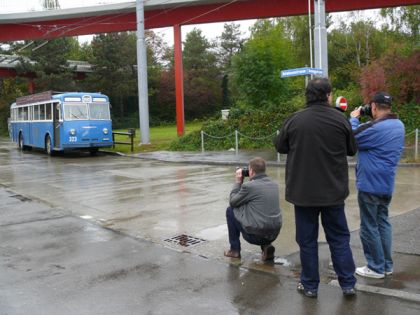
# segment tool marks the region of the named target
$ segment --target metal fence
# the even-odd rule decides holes
[[[403,159],[404,158],[408,160],[413,160],[418,161],[419,157],[419,130],[418,128],[406,134],[406,143],[403,155]]]
[[[201,150],[203,154],[205,151],[205,136],[215,140],[220,139],[220,140],[232,138],[234,137],[235,141],[235,154],[238,155],[239,151],[239,138],[241,137],[257,141],[261,140],[265,140],[269,138],[273,138],[274,136],[279,134],[279,130],[269,135],[261,137],[251,137],[244,134],[236,130],[232,133],[228,134],[224,136],[217,136],[211,135],[201,130]],[[406,141],[404,150],[403,154],[403,158],[407,160],[413,160],[417,161],[419,157],[419,129],[416,129],[406,134]],[[277,162],[280,162],[280,155],[281,154],[277,153]]]

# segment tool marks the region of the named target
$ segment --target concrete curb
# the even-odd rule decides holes
[[[219,160],[197,160],[200,158],[194,159],[183,159],[181,156],[179,159],[175,158],[171,158],[157,157],[153,156],[148,153],[142,156],[141,153],[133,154],[127,154],[118,152],[104,151],[100,151],[110,155],[122,156],[147,160],[152,160],[165,162],[172,163],[192,163],[196,164],[219,165],[236,165],[246,163],[248,162],[248,158],[244,159],[240,159],[233,161]],[[285,166],[287,162],[283,161],[277,162],[278,161],[266,161],[267,166]],[[397,167],[420,167],[420,163],[400,163]],[[353,168],[356,166],[356,162],[349,162],[348,165]]]
[[[418,303],[420,302],[420,294],[411,293],[399,290],[385,288],[367,285],[361,284],[356,284],[356,290],[358,291],[376,294],[392,297],[393,297],[405,300]],[[340,287],[338,281],[339,280],[332,280],[329,284],[333,286]]]

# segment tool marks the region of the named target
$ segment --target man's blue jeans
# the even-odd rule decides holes
[[[321,220],[329,246],[334,269],[337,275],[340,286],[344,289],[353,288],[356,282],[354,274],[355,270],[355,266],[350,246],[350,235],[344,210],[344,205],[340,205],[327,207],[305,207],[295,206],[296,234],[296,241],[300,247],[301,271],[301,282],[306,290],[310,290],[317,291],[319,283],[318,248],[319,215],[321,215]]]
[[[252,234],[248,234],[242,227],[239,221],[235,217],[233,212],[233,208],[228,207],[226,211],[226,215],[230,245],[230,249],[236,251],[240,252],[241,248],[240,239],[241,232],[244,239],[251,244],[256,245],[267,245],[271,244],[273,240],[270,240],[260,236]]]
[[[387,195],[379,195],[358,191],[358,200],[360,211],[361,226],[360,227],[360,237],[365,257],[367,261],[367,266],[372,270],[378,273],[383,274],[393,270],[392,251],[392,227],[389,221],[388,214],[388,207],[393,196]]]

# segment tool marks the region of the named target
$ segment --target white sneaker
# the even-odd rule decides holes
[[[356,268],[356,274],[357,274],[364,277],[372,278],[381,279],[385,277],[385,275],[383,274],[378,273],[370,269],[366,266],[364,266],[362,267]]]

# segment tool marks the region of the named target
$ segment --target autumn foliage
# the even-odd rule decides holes
[[[377,91],[387,91],[393,96],[395,104],[416,103],[420,103],[420,81],[417,79],[420,72],[420,50],[416,50],[408,56],[405,56],[392,52],[385,55],[379,60],[374,61],[362,69],[360,82],[362,95],[365,102],[368,102]]]

